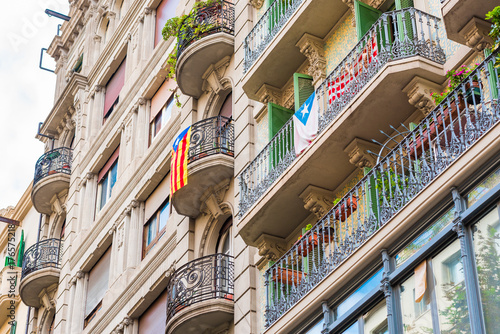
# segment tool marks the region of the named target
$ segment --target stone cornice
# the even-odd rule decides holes
[[[57,127],[61,125],[61,121],[64,119],[64,115],[68,112],[69,108],[73,105],[75,95],[78,91],[78,89],[86,89],[87,85],[87,77],[75,72],[71,75],[70,80],[64,89],[62,93],[45,120],[42,127],[40,131],[45,134],[50,135],[57,135]]]

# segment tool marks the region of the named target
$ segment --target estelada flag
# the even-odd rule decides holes
[[[178,190],[187,184],[187,173],[188,152],[190,144],[191,130],[190,126],[183,131],[181,133],[175,140],[172,148],[170,188],[170,193],[171,197]]]

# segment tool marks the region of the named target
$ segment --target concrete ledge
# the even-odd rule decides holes
[[[51,215],[52,211],[51,199],[60,192],[69,188],[70,181],[71,175],[59,172],[57,172],[41,179],[34,185],[31,196],[33,205],[37,211],[44,214]]]
[[[29,306],[39,308],[41,305],[40,299],[40,295],[44,289],[49,287],[54,284],[58,284],[59,280],[60,273],[60,269],[52,267],[44,268],[43,269],[37,270],[29,274],[22,279],[19,289],[21,298],[24,303]]]

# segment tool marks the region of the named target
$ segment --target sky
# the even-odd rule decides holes
[[[1,103],[0,112],[0,209],[16,204],[33,179],[35,163],[44,151],[43,143],[35,138],[39,122],[43,122],[50,111],[54,102],[55,74],[39,69],[40,52],[41,48],[48,48],[57,31],[57,26],[64,22],[59,19],[47,16],[43,11],[48,8],[68,15],[68,0],[27,0],[23,1],[3,1],[0,5],[0,99]],[[55,64],[47,54],[44,58],[44,65],[54,68]]]

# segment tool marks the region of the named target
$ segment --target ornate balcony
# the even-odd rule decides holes
[[[60,239],[46,239],[35,244],[26,250],[24,254],[21,282],[19,289],[21,298],[26,305],[34,307],[40,307],[40,292],[54,284],[58,284],[59,280],[62,249],[62,243]]]
[[[307,59],[295,45],[305,33],[315,36],[321,39],[325,37],[346,13],[350,10],[345,1],[314,0],[274,0],[244,40],[245,55],[244,62],[244,68],[245,74],[242,80],[245,93],[252,99],[257,99],[256,93],[264,83],[276,87],[282,87],[288,81],[290,75]]]
[[[477,1],[475,0],[441,0],[441,6],[442,14],[448,38],[459,43],[481,50],[486,47],[485,42],[491,44],[492,42],[487,35],[488,35],[492,23],[484,21],[486,13],[498,5],[498,1],[492,0]]]
[[[390,125],[399,125],[414,113],[415,107],[408,103],[408,96],[401,91],[415,76],[435,82],[441,82],[444,78],[442,65],[446,58],[439,39],[439,18],[413,8],[384,13],[358,43],[329,75],[316,91],[319,109],[318,116],[319,129],[317,138],[303,154],[297,157],[294,148],[293,135],[294,131],[292,117],[246,168],[240,174],[239,226],[241,235],[247,244],[256,246],[256,242],[262,233],[285,238],[309,214],[299,196],[310,185],[320,186],[325,189],[335,189],[356,170],[344,150],[357,138],[375,139],[382,142],[385,137],[379,131],[392,132]],[[269,219],[276,223],[269,224]]]
[[[21,273],[21,268],[14,266],[5,266],[0,272],[0,281],[1,279],[0,288],[0,319],[5,319],[7,315],[9,315],[12,305],[14,305],[14,310],[20,300],[19,293],[19,284]]]
[[[183,333],[203,333],[233,319],[234,307],[234,268],[233,257],[223,254],[215,254],[196,259],[179,268],[172,277],[167,288],[168,293],[167,300],[167,323],[166,334]]]
[[[178,86],[184,94],[198,98],[202,93],[202,87],[205,74],[210,65],[217,63],[227,56],[231,56],[234,52],[234,6],[231,2],[221,1],[207,7],[200,8],[197,15],[194,20],[195,27],[187,27],[183,30],[182,35],[178,40],[176,75]],[[204,32],[200,33],[195,31],[201,27]]]
[[[320,220],[306,233],[273,265],[265,273],[265,285],[267,290],[266,327],[270,326],[297,302],[337,268],[394,217],[422,191],[431,184],[488,132],[494,132],[500,121],[500,106],[496,97],[499,92],[496,83],[490,84],[490,78],[498,78],[499,71],[493,67],[496,53],[488,58],[475,70],[433,110],[423,120],[415,129],[411,131],[388,153]],[[496,153],[495,145],[490,145],[491,155]]]
[[[226,180],[230,180],[233,175],[234,163],[234,130],[232,119],[221,116],[217,116],[203,120],[192,125],[191,130],[191,134],[190,145],[188,153],[188,183],[182,188],[177,191],[173,197],[172,202],[177,212],[181,214],[195,218],[199,215],[203,195],[209,188],[217,186]]]
[[[51,201],[53,196],[69,188],[72,158],[72,150],[69,148],[61,147],[48,152],[41,156],[36,163],[32,194],[32,200],[34,206],[38,212],[50,215],[52,211],[51,206]]]

